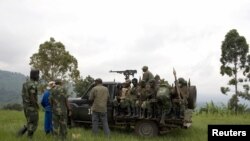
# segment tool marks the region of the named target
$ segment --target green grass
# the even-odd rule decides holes
[[[73,128],[68,130],[68,140],[77,141],[101,141],[105,140],[114,141],[120,140],[118,141],[207,141],[207,124],[250,124],[250,114],[238,115],[230,115],[232,116],[224,115],[226,116],[218,115],[210,115],[202,114],[200,115],[194,115],[192,127],[188,129],[175,129],[165,134],[161,135],[157,137],[149,138],[145,138],[136,136],[133,131],[127,132],[129,131],[111,129],[111,136],[108,140],[101,131],[99,136],[92,136],[91,129],[79,128]],[[0,141],[26,141],[27,137],[25,136],[17,138],[16,133],[20,127],[22,127],[25,122],[25,120],[23,112],[3,110],[0,110]],[[44,113],[40,111],[39,116],[39,125],[37,131],[35,132],[33,140],[36,141],[52,141],[54,140],[52,136],[46,136],[43,130],[43,121]],[[80,138],[74,139],[72,138],[72,134],[79,134]]]

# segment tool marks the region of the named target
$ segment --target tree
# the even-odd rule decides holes
[[[83,95],[89,86],[94,82],[94,78],[92,78],[92,77],[88,75],[85,79],[82,79],[81,77],[80,81],[79,79],[75,85],[74,90],[77,94],[78,97],[83,96]]]
[[[220,61],[222,64],[220,70],[220,72],[222,76],[227,75],[232,78],[229,81],[228,85],[230,85],[234,86],[235,92],[232,97],[229,101],[229,105],[231,109],[232,109],[237,113],[239,99],[238,98],[239,94],[238,87],[238,83],[242,82],[242,78],[239,78],[239,74],[238,74],[241,70],[245,68],[246,63],[247,59],[247,54],[249,50],[248,47],[245,37],[239,35],[236,29],[232,29],[226,34],[225,39],[222,43],[221,49],[222,53],[221,56]],[[221,87],[221,90],[223,94],[225,94],[231,90],[227,87]],[[244,72],[243,75],[245,75]]]
[[[35,68],[40,70],[41,74],[41,78],[47,82],[58,78],[63,80],[76,82],[79,78],[78,63],[76,59],[67,51],[65,50],[65,46],[60,42],[56,42],[51,36],[50,41],[47,41],[40,45],[38,53],[33,54],[30,58],[30,65]]]

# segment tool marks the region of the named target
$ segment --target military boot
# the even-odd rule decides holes
[[[139,108],[137,107],[135,107],[135,112],[134,116],[136,119],[139,115]]]
[[[127,113],[126,117],[130,117],[132,114],[131,113],[131,109],[132,108],[128,107],[127,108],[128,115]]]
[[[144,109],[142,109],[142,114],[141,118],[144,119],[146,116],[146,110]]]
[[[160,124],[166,125],[165,124],[165,120],[166,112],[163,112],[161,117]]]
[[[114,110],[114,116],[119,116],[119,114],[118,107],[115,107]]]
[[[27,130],[27,127],[25,125],[23,128],[19,129],[18,133],[17,131],[17,136],[21,136],[25,134]]]
[[[29,139],[32,139],[33,135],[33,131],[28,131],[28,135],[27,135]]]
[[[147,115],[147,119],[149,119],[153,117],[152,112],[151,110],[148,110]]]
[[[136,115],[136,108],[134,107],[132,107],[132,117],[133,119]]]

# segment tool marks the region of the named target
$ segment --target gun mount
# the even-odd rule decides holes
[[[131,70],[117,71],[113,71],[111,70],[108,72],[113,73],[119,73],[124,75],[125,76],[125,80],[129,79],[130,75],[134,77],[134,74],[138,73],[137,72],[137,70]]]

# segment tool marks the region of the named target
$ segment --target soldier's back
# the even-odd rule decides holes
[[[51,91],[50,99],[53,101],[52,111],[56,114],[59,115],[63,115],[67,114],[67,110],[66,103],[67,97],[66,90],[61,86],[58,85],[54,87]]]

